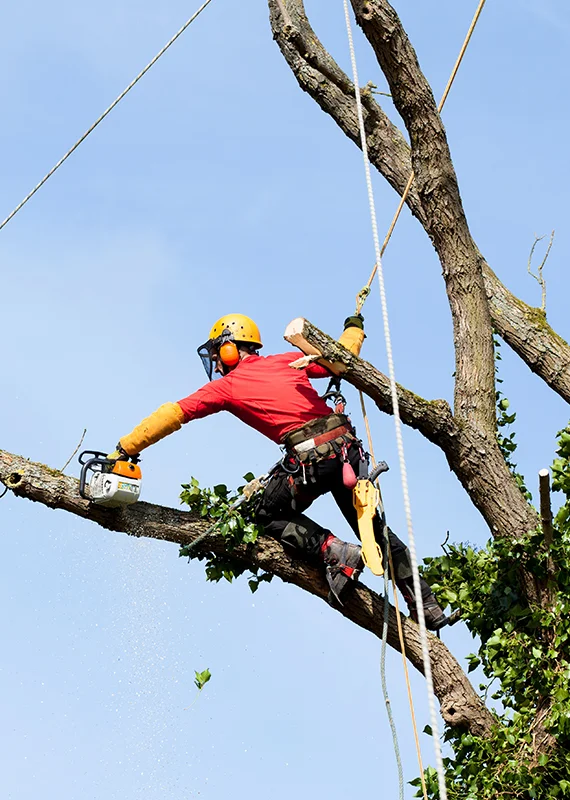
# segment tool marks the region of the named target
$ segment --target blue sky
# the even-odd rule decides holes
[[[205,378],[195,351],[218,316],[236,309],[257,319],[269,353],[283,349],[282,333],[289,320],[302,314],[331,334],[338,332],[374,260],[360,153],[297,86],[270,35],[265,4],[238,4],[215,0],[188,32],[0,235],[2,346],[0,447],[60,468],[87,427],[86,447],[105,450],[162,401],[179,399],[198,388]],[[380,789],[395,797],[397,778],[379,683],[380,645],[320,602],[276,581],[252,596],[246,583],[206,584],[201,565],[178,560],[176,545],[132,539],[6,495],[0,504],[3,551],[0,595],[4,616],[0,691],[3,714],[0,759],[6,798],[179,799],[326,797],[330,800]],[[538,4],[524,0],[516,8],[489,2],[443,115],[469,221],[480,249],[509,288],[529,303],[540,304],[539,288],[525,271],[533,236],[558,232],[547,269],[549,321],[568,339],[565,267],[568,261],[567,49],[570,42],[570,11],[562,0]],[[102,0],[92,8],[65,0],[43,3],[4,3],[0,33],[1,99],[4,123],[0,129],[0,215],[3,219],[194,10],[178,0],[165,7],[145,0]],[[439,265],[424,234],[405,212],[385,258],[385,268],[398,380],[425,397],[451,397],[453,364],[450,321]],[[204,484],[237,484],[246,471],[262,472],[277,459],[275,447],[232,418],[221,415],[192,424],[148,452],[143,461],[145,500],[177,506],[180,485],[194,475]],[[412,431],[404,431],[419,556],[436,553],[448,529],[452,539],[484,543],[487,532],[439,453]],[[503,387],[518,415],[518,462],[534,487],[538,470],[551,462],[555,432],[567,423],[567,408],[503,348]],[[397,4],[424,69],[439,97],[477,4],[442,0],[437,3]],[[393,465],[383,484],[390,525],[404,531],[392,420],[371,412],[377,453]],[[342,2],[306,4],[315,29],[346,70],[349,66]],[[417,772],[399,656],[388,654],[390,686],[408,780]],[[365,309],[368,335],[364,356],[386,369],[378,299],[373,293]],[[373,176],[381,233],[386,229],[397,203],[393,191]],[[385,85],[361,35],[356,36],[361,81]],[[315,518],[349,539],[349,533],[328,499],[315,504]],[[458,625],[444,637],[460,659],[473,647],[465,629]],[[208,667],[213,677],[194,704],[193,672]],[[428,721],[422,680],[413,678],[420,728]],[[355,392],[347,389],[351,414],[363,433]],[[426,763],[432,758],[429,739],[423,736]]]

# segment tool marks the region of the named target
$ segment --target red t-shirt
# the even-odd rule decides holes
[[[312,419],[329,415],[332,410],[311,385],[309,378],[331,377],[329,371],[324,367],[315,363],[302,370],[291,368],[289,364],[300,357],[298,351],[264,357],[255,355],[247,356],[227,375],[211,382],[189,396],[178,402],[184,413],[186,422],[224,410],[228,411],[278,444],[287,433],[300,427]]]

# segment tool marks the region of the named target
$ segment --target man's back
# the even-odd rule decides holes
[[[314,364],[303,370],[295,370],[288,365],[299,356],[295,351],[265,357],[254,355],[247,356],[227,375],[206,385],[188,397],[178,402],[187,421],[225,410],[233,414],[241,420],[278,444],[287,433],[300,427],[310,420],[330,414],[331,410],[311,385],[309,378],[331,377],[324,367]]]

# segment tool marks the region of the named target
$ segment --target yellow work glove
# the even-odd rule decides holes
[[[363,328],[364,321],[362,315],[358,314],[347,318],[344,324],[344,330],[338,340],[340,344],[347,348],[354,355],[359,356],[365,336]]]
[[[123,459],[124,461],[127,457],[126,454],[122,453],[118,450],[116,450],[106,456],[110,460],[114,460],[114,461]]]
[[[170,402],[164,404],[144,420],[129,434],[119,440],[119,445],[126,454],[130,456],[140,453],[144,449],[160,440],[166,436],[181,428],[184,421],[184,414],[179,404]]]

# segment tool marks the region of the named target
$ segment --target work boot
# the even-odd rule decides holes
[[[360,546],[342,541],[330,533],[321,546],[321,551],[326,568],[326,578],[330,589],[329,600],[332,604],[333,596],[339,604],[343,606],[340,595],[349,580],[357,581],[364,567]]]
[[[427,629],[433,631],[437,631],[447,625],[453,625],[458,621],[460,616],[458,611],[452,613],[449,617],[445,615],[433,594],[426,580],[420,576],[420,582],[424,613],[425,624]],[[417,607],[413,584],[413,579],[411,577],[404,580],[397,580],[396,582],[408,606],[411,618],[417,623],[418,619]]]

